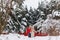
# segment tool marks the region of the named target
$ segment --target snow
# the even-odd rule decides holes
[[[38,36],[30,38],[27,36],[21,35],[14,33],[9,33],[11,34],[1,35],[0,36],[0,40],[60,40],[60,36]]]
[[[40,21],[39,21],[35,24],[32,26],[37,26],[37,28],[41,27],[42,25],[42,28],[38,31],[42,30],[42,32],[46,32],[49,28],[50,30],[50,27],[56,27],[56,30],[60,30],[60,19],[56,20],[55,18],[54,20],[52,14],[48,14],[50,15],[47,15],[47,19],[45,20],[41,20],[40,18]]]
[[[29,11],[31,6],[33,9],[37,9],[38,7],[38,3],[44,2],[44,5],[42,6],[44,6],[49,3],[51,0],[25,0],[23,5],[25,8],[26,4]],[[47,1],[48,3],[46,3]]]
[[[58,10],[54,12],[53,15],[56,16],[60,16],[60,12]]]
[[[47,19],[43,22],[42,27],[43,25],[42,30],[44,31],[48,30],[50,27],[50,26],[54,27],[52,26],[57,27],[58,30],[60,30],[60,22],[59,24],[60,20],[51,19]],[[44,29],[45,28],[47,29]]]

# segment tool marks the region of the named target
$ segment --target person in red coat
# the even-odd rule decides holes
[[[26,31],[27,35],[31,32],[31,27],[27,27]]]
[[[25,32],[24,35],[27,36],[28,36],[28,35],[31,31],[31,27],[29,27],[31,26],[27,27]]]
[[[27,27],[25,32],[24,35],[30,37],[34,37],[35,35],[35,30],[33,26],[31,25],[28,27]]]

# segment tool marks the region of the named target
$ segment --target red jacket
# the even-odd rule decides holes
[[[26,36],[31,32],[31,28],[27,27],[25,32],[24,35]]]

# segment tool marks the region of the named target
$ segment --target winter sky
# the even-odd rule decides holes
[[[34,10],[35,7],[35,10],[38,6],[38,2],[42,3],[40,2],[42,1],[46,1],[50,2],[50,0],[25,0],[24,3],[24,8],[26,4],[27,6],[27,7],[29,10],[31,6]]]

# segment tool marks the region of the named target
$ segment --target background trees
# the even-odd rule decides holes
[[[24,0],[5,0],[7,1],[3,0],[0,0],[0,23],[1,27],[0,25],[1,29],[0,30],[2,30],[9,32],[20,32],[24,33],[26,29],[26,27],[27,27],[32,24],[34,27],[35,23],[37,25],[37,29],[40,30],[42,27],[43,22],[46,21],[47,18],[48,20],[47,15],[51,14],[52,16],[53,14],[52,19],[54,15],[55,18],[54,13],[56,11],[60,12],[57,10],[60,10],[59,8],[60,8],[59,2],[55,0],[55,1],[50,0],[52,1],[48,3],[44,1],[42,2],[40,3],[42,4],[38,3],[39,5],[37,9],[32,9],[30,6],[30,10],[28,10],[26,5],[25,9],[22,4]],[[0,31],[1,32],[3,31]]]
[[[17,0],[16,1],[15,0],[0,0],[0,33],[2,33],[3,30],[3,31],[7,24],[7,22],[9,23],[8,20],[10,20],[10,22],[13,20],[11,18],[16,19],[16,16],[14,16],[14,11],[13,10],[14,9],[13,7],[14,5],[13,2],[15,3],[16,2],[18,3],[21,2],[20,4],[22,4],[23,0],[18,0],[18,1]],[[12,25],[13,22],[12,23],[10,23]],[[14,1],[15,1],[15,2]],[[17,5],[17,4],[16,5]],[[13,12],[12,11],[13,11]]]

